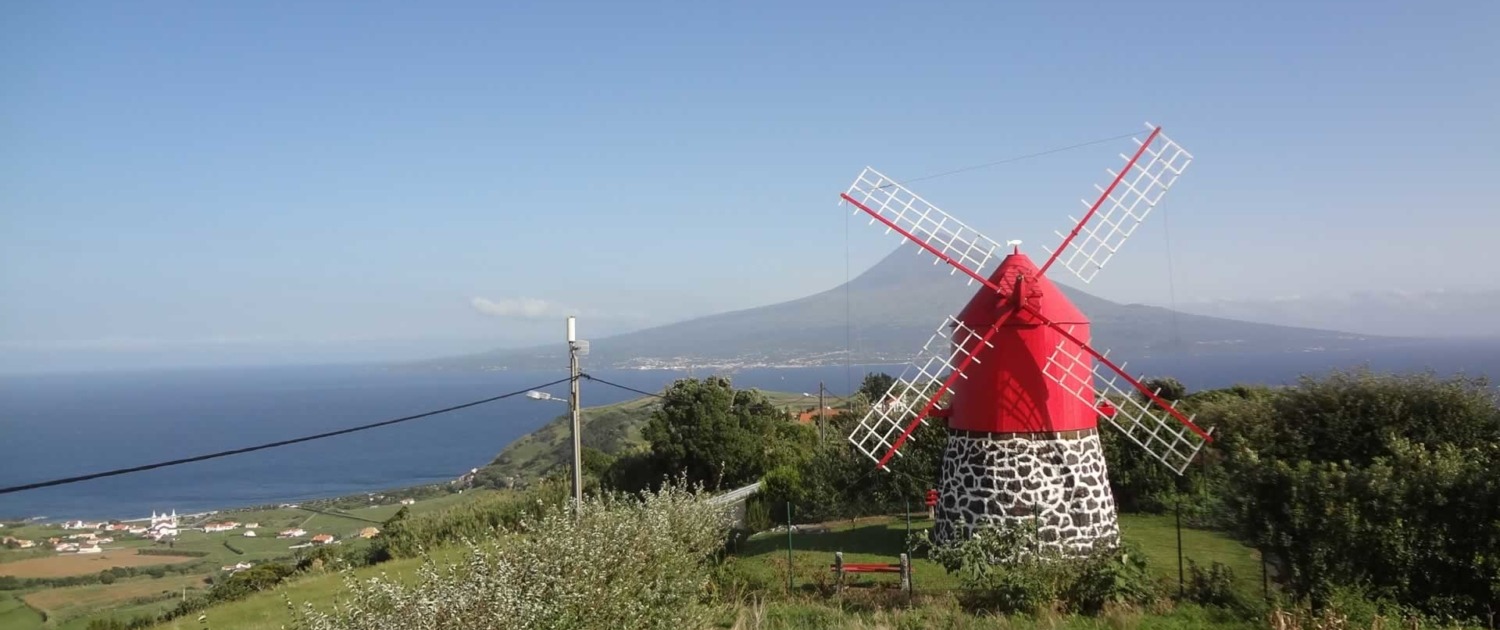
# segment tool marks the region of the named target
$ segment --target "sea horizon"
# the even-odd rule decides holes
[[[162,461],[306,435],[413,414],[519,390],[566,377],[566,371],[420,372],[376,364],[191,368],[0,375],[0,435],[5,436],[0,463],[0,486],[16,485]],[[155,510],[197,513],[346,496],[445,482],[490,462],[505,446],[565,412],[565,405],[519,397],[390,427],[198,463],[0,496],[0,517],[20,519],[41,516],[49,520],[138,518]],[[1434,372],[1440,375],[1500,375],[1500,340],[1418,340],[1409,345],[1349,351],[1216,355],[1168,355],[1139,357],[1126,368],[1134,375],[1173,375],[1194,391],[1240,384],[1285,385],[1304,375],[1367,367],[1378,372]],[[838,397],[851,392],[868,370],[900,374],[900,364],[730,369],[592,370],[598,377],[645,391],[658,391],[676,378],[724,373],[739,387],[815,393],[821,381]],[[585,408],[637,398],[638,394],[586,381],[581,396]],[[565,397],[565,384],[547,390]]]

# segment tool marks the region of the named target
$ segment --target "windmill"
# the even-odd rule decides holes
[[[1006,243],[1013,249],[995,265],[1001,246],[877,171],[866,168],[841,198],[935,257],[980,286],[965,308],[944,322],[907,369],[863,418],[848,440],[883,469],[929,418],[946,418],[949,430],[940,477],[934,536],[940,542],[963,538],[982,527],[1034,522],[1038,548],[1075,554],[1118,543],[1118,524],[1097,426],[1101,418],[1178,475],[1213,437],[1190,419],[1090,344],[1089,321],[1045,275],[1058,263],[1087,284],[1155,207],[1192,160],[1192,156],[1148,122],[1148,133],[1118,171],[1106,170],[1111,178],[1078,220],[1040,267],[1019,250],[1019,240]]]

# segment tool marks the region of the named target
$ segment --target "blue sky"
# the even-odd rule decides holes
[[[7,3],[0,11],[0,353],[3,371],[411,358],[554,340],[565,312],[578,312],[585,337],[788,299],[835,286],[889,252],[896,242],[836,206],[837,193],[868,163],[902,180],[1125,133],[1156,121],[1199,158],[1164,205],[1089,290],[1113,300],[1162,304],[1183,300],[1393,289],[1500,289],[1491,242],[1500,231],[1491,185],[1500,160],[1499,3],[1374,2],[1261,3],[534,3]],[[1125,140],[912,184],[922,195],[998,240],[1018,238],[1035,254],[1130,143]]]

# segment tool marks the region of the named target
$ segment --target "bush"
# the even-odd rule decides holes
[[[559,509],[499,533],[491,543],[470,543],[469,560],[444,569],[430,561],[420,570],[418,584],[409,586],[383,578],[347,582],[347,601],[328,614],[308,605],[295,611],[296,626],[311,630],[489,628],[556,628],[589,629],[706,627],[711,617],[704,603],[709,587],[709,564],[723,544],[726,524],[722,510],[677,487],[669,486],[638,500],[618,497],[588,498],[579,509]]]
[[[1239,609],[1246,608],[1234,588],[1234,575],[1231,569],[1222,563],[1215,561],[1206,569],[1189,559],[1186,568],[1186,581],[1184,585],[1184,598],[1195,603],[1226,608]]]
[[[1130,547],[1119,550],[1101,549],[1082,557],[1064,557],[1054,552],[1036,552],[1031,544],[1035,533],[1031,524],[981,529],[972,538],[956,543],[929,547],[929,557],[960,578],[963,589],[958,599],[967,609],[999,613],[1035,613],[1047,610],[1096,613],[1111,604],[1144,604],[1157,598],[1161,587],[1149,576],[1143,554]]]

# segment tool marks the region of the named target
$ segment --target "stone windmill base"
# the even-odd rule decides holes
[[[1097,428],[1074,431],[1038,433],[990,433],[950,429],[939,485],[939,501],[933,538],[942,544],[966,538],[977,528],[1012,525],[1036,528],[1036,549],[1071,556],[1083,555],[1098,547],[1115,548],[1119,540],[1116,508],[1109,488],[1106,464]]]

